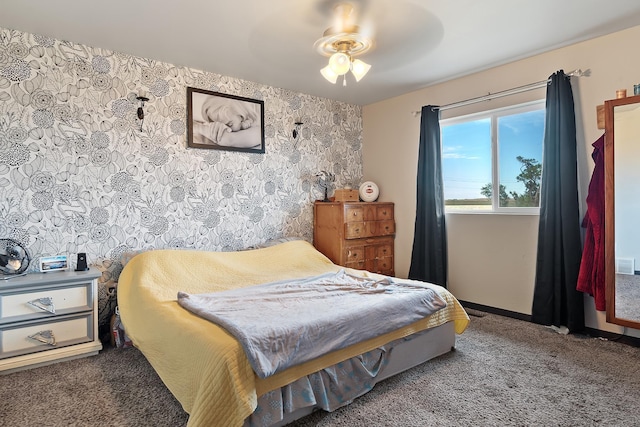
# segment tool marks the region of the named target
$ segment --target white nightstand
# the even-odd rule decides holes
[[[65,360],[96,354],[103,348],[98,336],[97,303],[97,279],[102,274],[96,270],[79,272],[71,271],[43,273],[34,273],[6,280],[0,280],[0,373],[39,366]]]

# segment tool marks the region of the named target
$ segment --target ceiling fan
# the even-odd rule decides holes
[[[329,58],[328,65],[320,70],[323,77],[334,85],[341,75],[343,79],[343,85],[346,86],[346,74],[350,71],[358,82],[372,69],[370,64],[354,58],[371,50],[374,46],[374,42],[370,28],[358,26],[356,12],[352,4],[341,3],[334,6],[334,24],[325,30],[322,37],[315,42],[314,46],[319,53]]]

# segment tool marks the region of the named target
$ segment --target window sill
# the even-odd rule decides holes
[[[478,210],[476,211],[445,211],[445,215],[497,215],[520,216],[539,216],[539,211],[533,211],[529,210],[525,211],[488,211]]]

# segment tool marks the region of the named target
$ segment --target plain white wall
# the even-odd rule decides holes
[[[363,163],[364,179],[376,182],[380,188],[380,200],[395,202],[397,227],[395,268],[397,276],[406,276],[410,265],[415,215],[416,177],[420,119],[412,114],[424,105],[443,105],[544,80],[561,68],[567,73],[575,69],[590,70],[590,77],[571,78],[577,118],[578,158],[581,217],[584,213],[586,196],[593,167],[591,144],[605,131],[597,129],[596,107],[615,96],[616,90],[624,88],[631,94],[634,84],[640,83],[640,57],[637,53],[637,42],[640,38],[640,26],[490,69],[363,107]],[[538,218],[534,215],[447,214],[449,256],[449,287],[458,299],[530,315],[534,287]],[[442,112],[441,119],[545,98],[545,88]],[[640,331],[623,331],[620,327],[606,323],[604,312],[596,312],[591,297],[585,297],[586,321],[588,327],[640,336]]]

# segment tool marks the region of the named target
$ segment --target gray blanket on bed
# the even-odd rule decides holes
[[[419,320],[446,306],[446,302],[429,285],[409,284],[387,278],[377,281],[348,274],[343,270],[336,273],[329,273],[305,279],[289,280],[206,294],[196,294],[178,293],[178,303],[186,309],[223,327],[241,343],[255,372],[261,379],[287,368],[313,359],[325,354],[403,327]]]

